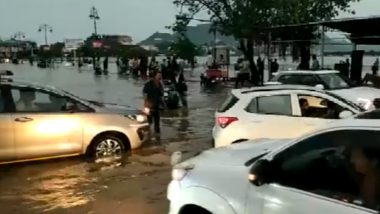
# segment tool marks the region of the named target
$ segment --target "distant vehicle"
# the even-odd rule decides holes
[[[186,214],[190,213],[205,214],[307,214],[318,214],[323,213],[346,214],[350,213],[363,214],[378,213],[380,203],[377,196],[380,188],[375,188],[380,170],[377,164],[380,160],[380,123],[374,120],[370,121],[348,119],[338,121],[319,130],[295,140],[259,140],[206,151],[191,159],[184,161],[181,152],[174,153],[172,157],[172,180],[168,187],[167,197],[170,201],[170,214]],[[363,173],[373,173],[377,176],[368,176],[375,180],[371,182],[363,181]],[[364,187],[373,184],[373,195],[369,195],[362,191]]]
[[[267,138],[273,139],[284,138],[296,138],[318,127],[339,119],[350,117],[350,116],[364,111],[364,109],[357,105],[330,92],[312,87],[291,85],[273,85],[269,86],[232,90],[228,97],[215,114],[215,124],[213,131],[214,146],[219,147],[254,139]]]
[[[282,71],[277,73],[274,77],[268,84],[278,83],[287,84],[304,85],[316,87],[323,89],[328,90],[344,98],[360,105],[367,110],[372,110],[376,108],[380,108],[380,89],[372,87],[362,86],[357,86],[351,82],[348,78],[343,75],[338,71],[325,70],[327,71]],[[375,105],[379,102],[378,106]]]
[[[120,157],[126,150],[139,148],[149,138],[150,128],[145,115],[132,107],[101,103],[83,99],[64,91],[51,87],[13,81],[6,81],[4,72],[0,78],[0,128],[1,132],[0,157],[0,163],[7,163],[72,156],[85,154],[98,159],[109,157]]]

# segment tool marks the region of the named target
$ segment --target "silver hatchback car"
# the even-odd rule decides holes
[[[149,139],[150,129],[146,116],[140,111],[131,107],[100,103],[79,98],[65,91],[50,87],[10,81],[6,81],[0,72],[0,164],[72,156],[85,154],[98,158],[113,156],[119,156],[124,152],[130,149],[136,149]],[[3,75],[10,74],[3,71]]]

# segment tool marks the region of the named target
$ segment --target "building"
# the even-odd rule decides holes
[[[34,53],[32,52],[37,49],[37,43],[32,41],[9,39],[11,40],[0,41],[0,58],[11,58],[20,55],[20,54],[25,55],[26,53],[30,54]]]
[[[127,35],[103,35],[102,38],[103,43],[107,44],[108,43],[113,44],[128,45],[133,45],[133,41],[131,37]]]

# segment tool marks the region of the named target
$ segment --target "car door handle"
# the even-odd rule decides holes
[[[18,122],[24,123],[33,121],[33,119],[31,118],[26,117],[22,117],[20,118],[16,118],[15,121]]]
[[[263,121],[259,120],[251,120],[251,122],[256,123],[261,123]]]

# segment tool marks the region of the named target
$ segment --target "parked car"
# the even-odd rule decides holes
[[[344,98],[360,105],[367,110],[372,110],[376,108],[380,108],[380,89],[372,87],[364,86],[358,86],[354,84],[345,76],[338,71],[327,70],[325,71],[284,71],[278,72],[268,84],[278,83],[287,84],[304,85],[316,87],[324,89],[336,94]]]
[[[364,111],[360,106],[327,91],[313,87],[290,85],[273,85],[268,86],[244,89],[232,90],[226,100],[220,107],[215,114],[215,124],[213,131],[214,147],[220,147],[253,139],[268,138],[274,139],[291,138],[296,138],[318,127],[338,119],[350,117],[350,116]]]
[[[378,213],[380,206],[380,202],[377,197],[380,192],[377,182],[380,178],[380,123],[375,120],[367,120],[348,119],[335,122],[315,132],[294,140],[259,140],[206,151],[193,158],[182,162],[182,155],[179,151],[172,155],[172,180],[168,187],[167,197],[170,201],[170,214],[185,214],[189,213],[206,214],[275,214],[279,213],[284,214],[304,213],[313,214],[327,213],[344,214],[350,213],[361,214]]]
[[[0,134],[1,138],[0,151],[0,162],[5,163],[62,157],[86,154],[98,158],[113,156],[119,156],[126,150],[139,148],[149,137],[150,128],[145,115],[139,111],[131,107],[100,103],[83,99],[64,91],[51,87],[14,81],[10,82],[0,76]]]

